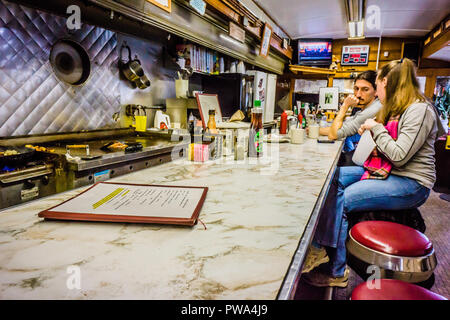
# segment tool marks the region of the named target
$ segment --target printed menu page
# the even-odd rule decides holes
[[[147,217],[180,218],[190,218],[201,199],[204,192],[204,188],[173,187],[169,186],[135,185],[129,185],[117,183],[99,183],[86,191],[64,203],[48,210],[50,212],[76,213],[106,215],[127,215]]]

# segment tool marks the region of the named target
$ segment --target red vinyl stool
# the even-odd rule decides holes
[[[366,279],[361,273],[365,273],[368,265],[377,265],[380,269],[380,277],[401,280],[412,283],[422,283],[432,279],[431,286],[434,282],[434,277],[433,272],[437,264],[437,262],[432,243],[424,234],[410,227],[396,223],[384,221],[365,221],[356,224],[350,231],[347,243],[347,247],[349,255],[349,265],[357,271],[362,277]],[[432,287],[426,284],[425,287]],[[356,265],[355,269],[352,264]]]
[[[402,281],[393,279],[379,279],[379,289],[369,287],[367,282],[362,283],[359,285],[352,291],[351,300],[447,300],[446,298],[429,290],[428,290],[417,285]]]

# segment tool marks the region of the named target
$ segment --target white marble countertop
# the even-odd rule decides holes
[[[197,163],[180,160],[139,171],[113,179],[110,181],[154,184],[208,186],[209,190],[199,217],[207,229],[200,223],[192,227],[114,223],[46,221],[36,216],[39,212],[55,205],[77,194],[86,187],[41,199],[19,206],[0,211],[0,299],[275,299],[286,274],[330,169],[341,147],[341,143],[321,144],[307,138],[303,145],[281,144],[267,144],[266,156],[258,160],[233,161],[222,159],[214,162]]]

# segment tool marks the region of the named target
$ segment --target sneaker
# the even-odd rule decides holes
[[[319,249],[313,246],[310,246],[306,260],[302,270],[302,273],[307,273],[309,272],[318,266],[329,261],[329,258],[326,251],[323,247]]]
[[[349,272],[350,272],[349,268],[346,268],[343,277],[339,277],[335,278],[329,275],[317,270],[315,270],[303,276],[305,282],[313,286],[318,287],[340,287],[344,288],[347,287],[348,283]]]

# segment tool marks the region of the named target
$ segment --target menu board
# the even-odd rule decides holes
[[[100,182],[76,196],[54,207],[39,213],[39,217],[52,219],[100,221],[146,223],[158,223],[191,225],[195,224],[207,193],[208,187],[173,186],[130,184],[107,182]]]
[[[267,23],[265,23],[264,27],[263,32],[260,49],[260,55],[266,57],[268,55],[270,47],[270,42],[272,35],[272,27]]]

